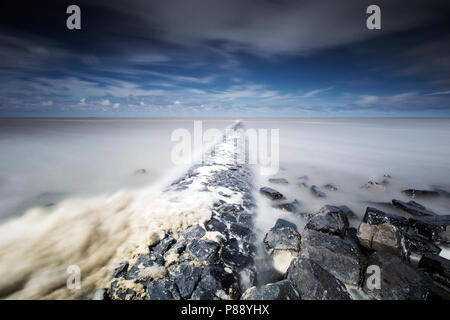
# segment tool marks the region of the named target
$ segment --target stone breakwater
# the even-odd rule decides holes
[[[135,300],[206,299],[214,300],[223,299],[239,299],[244,291],[256,284],[256,273],[254,263],[256,252],[254,242],[256,237],[253,231],[252,215],[255,202],[252,196],[251,171],[246,165],[238,162],[241,141],[236,130],[240,128],[239,122],[224,136],[222,141],[206,152],[203,160],[189,169],[186,174],[172,183],[164,192],[175,198],[178,194],[185,196],[193,192],[202,193],[207,197],[215,199],[210,208],[210,216],[176,232],[169,232],[153,243],[144,251],[121,263],[115,270],[109,288],[99,290],[96,294],[96,298]]]

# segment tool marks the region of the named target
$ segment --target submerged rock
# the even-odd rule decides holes
[[[337,187],[332,184],[327,184],[322,187],[324,188],[331,191],[337,191],[338,189]]]
[[[388,183],[388,182],[386,179],[380,182],[374,181],[371,181],[373,180],[367,182],[366,184],[361,187],[361,188],[366,189],[372,189],[385,190]]]
[[[442,257],[435,255],[427,254],[422,257],[420,261],[418,266],[424,270],[431,275],[433,279],[450,288],[450,261]]]
[[[402,193],[414,199],[417,198],[435,198],[440,196],[438,195],[440,195],[438,191],[426,190],[411,189],[407,189],[402,191]]]
[[[417,233],[427,238],[432,241],[446,243],[450,243],[450,215],[444,215],[440,216],[418,216],[409,218],[410,225]]]
[[[402,261],[399,257],[383,252],[375,252],[369,256],[368,262],[368,266],[378,266],[380,269],[380,289],[374,288],[368,286],[368,281],[364,281],[363,291],[369,296],[374,299],[385,300],[425,300],[428,296],[430,292],[432,283],[431,278],[421,271]]]
[[[279,184],[288,184],[288,180],[284,178],[270,178],[269,181],[270,183]]]
[[[323,198],[326,197],[326,194],[317,187],[318,186],[312,185],[310,188],[311,193],[314,195],[314,196]]]
[[[265,196],[273,200],[279,200],[284,198],[284,197],[281,193],[276,190],[269,187],[264,187],[260,188],[260,193],[261,193]]]
[[[437,214],[429,210],[422,205],[414,201],[410,201],[406,203],[402,201],[394,199],[393,198],[392,203],[392,204],[396,207],[405,211],[415,216],[434,216]]]
[[[313,260],[305,258],[295,258],[292,262],[288,270],[288,274],[287,278],[299,294],[302,300],[349,300],[351,299],[343,283],[337,279],[330,273]]]
[[[251,287],[242,295],[241,299],[244,300],[300,300],[300,297],[298,293],[294,288],[289,280],[283,280],[275,283],[271,283],[258,287]]]
[[[307,223],[305,228],[327,233],[342,236],[344,236],[345,232],[349,225],[348,221],[347,216],[341,208],[334,206],[326,205],[320,209],[318,213],[311,218]]]
[[[296,200],[292,201],[294,202],[285,203],[274,206],[277,208],[288,212],[295,213],[297,212],[300,205],[300,204],[301,203]]]
[[[300,249],[301,236],[296,230],[296,226],[284,220],[279,219],[276,224],[265,236],[263,241],[266,252],[272,257],[273,263],[276,270],[281,273],[285,273],[289,266],[293,258],[298,256]]]
[[[342,238],[338,236],[328,234],[309,229],[305,229],[301,235],[302,237],[300,257],[309,259],[314,261],[338,279],[346,283],[356,285],[360,282],[360,274],[359,247],[357,242],[353,238],[349,237]]]
[[[378,225],[383,223],[387,223],[396,227],[402,230],[407,231],[409,227],[408,219],[407,218],[384,212],[380,210],[371,207],[367,207],[363,220],[363,222],[372,225]]]

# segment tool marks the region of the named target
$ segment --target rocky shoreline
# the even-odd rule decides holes
[[[335,300],[374,299],[401,300],[450,299],[450,261],[439,255],[443,245],[450,245],[450,216],[436,213],[415,201],[422,198],[448,197],[448,192],[441,190],[403,190],[404,194],[412,198],[409,202],[393,199],[391,203],[372,203],[367,207],[362,220],[346,206],[325,205],[316,213],[301,213],[299,200],[288,201],[284,195],[274,188],[266,186],[259,189],[260,194],[269,199],[273,206],[294,215],[301,215],[307,225],[299,231],[296,225],[280,218],[267,233],[261,243],[257,243],[254,225],[254,215],[258,213],[253,195],[252,173],[248,165],[236,163],[237,136],[226,137],[215,147],[214,152],[208,152],[202,163],[196,164],[181,178],[173,182],[165,192],[172,193],[188,190],[195,185],[202,185],[202,192],[213,192],[219,195],[218,200],[212,205],[210,218],[177,233],[167,233],[164,238],[149,247],[149,251],[122,263],[115,270],[110,286],[97,292],[96,299],[151,300],[193,299],[220,300]],[[326,193],[339,190],[335,185],[328,184],[321,187],[314,185],[309,188],[312,196],[326,198]],[[381,182],[370,181],[361,188],[385,189],[392,177],[386,174]],[[407,217],[383,211],[389,207],[402,210]],[[285,178],[270,178],[270,184],[289,184]],[[303,176],[298,186],[308,188],[305,182],[309,177]],[[206,169],[210,175],[201,175]],[[378,269],[379,280],[374,279]],[[240,123],[232,128],[239,129]],[[262,278],[272,280],[263,282]]]

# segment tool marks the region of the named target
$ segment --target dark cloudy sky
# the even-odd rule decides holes
[[[120,116],[127,117],[152,116],[300,116],[450,116],[450,0],[409,1],[321,0],[164,0],[28,1],[2,1],[0,9],[0,116],[49,117]],[[366,7],[371,4],[380,5],[382,14],[382,30],[367,30],[366,25]],[[82,30],[71,31],[66,28],[66,9],[72,3],[81,7]]]

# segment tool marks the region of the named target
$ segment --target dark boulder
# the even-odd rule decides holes
[[[318,186],[312,185],[310,188],[311,193],[315,196],[318,197],[322,198],[326,197],[326,194],[317,187]]]
[[[262,286],[249,288],[241,297],[242,300],[300,300],[300,297],[296,290],[293,287],[290,281],[286,279],[275,283],[266,284]]]
[[[284,178],[270,178],[269,181],[270,183],[279,184],[288,184],[288,181]]]
[[[245,241],[249,242],[253,242],[255,239],[255,234],[247,227],[241,224],[237,223],[233,223],[230,227],[230,231],[233,235],[242,239]]]
[[[322,187],[324,188],[331,191],[337,191],[338,189],[337,187],[332,184],[327,184]]]
[[[234,238],[230,238],[224,242],[221,250],[220,257],[225,264],[237,270],[241,270],[248,266],[253,265],[253,258],[250,256],[240,251],[239,244],[238,240]]]
[[[298,206],[299,208],[300,204],[297,200],[292,201],[294,202],[285,203],[274,206],[277,208],[288,212],[295,213],[298,211]]]
[[[435,255],[427,254],[422,257],[419,263],[419,268],[422,268],[426,272],[431,275],[433,279],[450,288],[450,261],[442,257]]]
[[[363,222],[372,225],[378,225],[383,223],[387,223],[396,227],[402,230],[407,231],[409,226],[407,218],[392,214],[383,212],[383,211],[371,207],[367,207],[363,220]]]
[[[205,267],[202,273],[201,278],[198,284],[198,288],[202,288],[208,290],[216,295],[221,291],[228,295],[232,298],[237,298],[240,294],[240,290],[239,279],[238,275],[234,273],[230,270],[226,268],[223,264],[217,264],[213,265],[209,265]]]
[[[357,237],[361,245],[366,248],[372,250],[390,253],[401,257],[404,254],[402,246],[402,235],[399,229],[392,225],[388,223],[383,223],[375,225],[371,225],[366,223],[361,223],[359,227]]]
[[[349,300],[351,299],[343,283],[337,279],[330,273],[313,260],[304,258],[295,258],[292,262],[288,270],[288,274],[287,278],[303,300]]]
[[[263,187],[261,188],[260,189],[260,193],[269,198],[273,200],[280,200],[284,198],[284,197],[281,193],[274,189],[267,187]]]
[[[375,252],[369,256],[368,262],[368,266],[378,266],[380,269],[380,288],[369,288],[368,281],[364,281],[363,290],[368,296],[374,299],[385,300],[426,300],[430,292],[432,283],[431,278],[418,269],[403,261],[399,257],[383,252]]]
[[[167,270],[170,278],[176,285],[182,298],[186,299],[190,297],[193,291],[199,280],[200,276],[202,272],[202,268],[198,266],[192,265],[186,262],[182,263],[174,264],[170,266]]]
[[[266,250],[270,255],[275,250],[293,250],[298,252],[300,249],[301,236],[296,230],[296,226],[293,224],[279,218],[276,225],[265,235],[263,242]]]
[[[438,191],[424,190],[410,189],[406,189],[408,190],[403,190],[402,193],[414,199],[417,198],[435,198],[440,196],[438,195],[440,195]]]
[[[279,218],[276,222],[274,226],[274,228],[283,228],[281,227],[291,228],[297,231],[297,226],[293,223],[283,219]]]
[[[338,279],[346,283],[356,285],[360,282],[360,255],[358,243],[353,239],[349,237],[344,238],[308,229],[304,229],[302,236],[300,257],[309,259],[314,261]]]
[[[305,228],[327,233],[342,236],[344,236],[345,232],[349,225],[347,216],[341,208],[334,206],[326,205],[320,209],[318,213],[311,218],[307,223]]]
[[[209,231],[216,231],[222,233],[224,233],[225,232],[227,228],[226,224],[225,224],[219,220],[213,217],[213,218],[210,219],[205,226],[206,230]]]
[[[393,199],[392,204],[396,207],[409,213],[412,215],[417,216],[434,216],[437,214],[427,209],[425,207],[418,203],[414,201],[404,202],[399,200]]]
[[[432,241],[440,242],[445,243],[450,243],[450,215],[444,215],[440,216],[419,216],[410,218],[409,221],[412,228],[419,234],[427,238]]]
[[[201,262],[213,262],[213,260],[217,258],[215,255],[218,251],[220,246],[217,242],[208,240],[202,240],[194,239],[187,245],[186,250],[193,258]]]
[[[251,214],[244,213],[240,214],[237,220],[239,223],[247,227],[248,228],[252,228],[253,226],[253,215]]]
[[[198,239],[203,237],[206,233],[205,229],[199,225],[198,224],[193,226],[192,226],[185,230],[181,232],[180,233],[180,237],[182,237],[186,239]]]
[[[413,252],[418,255],[431,254],[439,254],[442,248],[440,248],[430,241],[420,236],[415,235],[411,235],[405,232],[402,232],[403,239],[402,244],[404,249],[405,255],[409,257]]]
[[[125,262],[123,262],[114,270],[113,274],[113,278],[117,278],[124,275],[127,271],[129,266],[129,264],[126,260]]]
[[[338,206],[344,213],[347,217],[348,218],[350,219],[357,218],[356,214],[347,206],[345,205],[340,205],[342,206]]]
[[[146,287],[146,292],[147,294],[145,298],[147,300],[180,300],[181,298],[177,288],[176,287],[173,282],[168,279],[160,279],[156,280],[151,280],[147,282]]]

